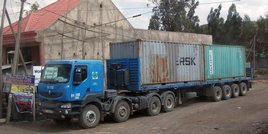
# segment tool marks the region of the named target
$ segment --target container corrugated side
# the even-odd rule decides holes
[[[206,71],[205,75],[207,80],[216,79],[220,79],[237,77],[241,77],[245,76],[245,48],[241,46],[236,46],[218,45],[206,45],[205,48],[205,65]]]
[[[203,45],[188,44],[170,43],[166,42],[148,41],[141,41],[138,43],[140,49],[139,50],[140,65],[141,75],[141,84],[144,85],[158,84],[175,83],[183,82],[200,81],[204,81],[204,68],[203,49]]]
[[[138,46],[136,45],[136,41],[130,41],[132,42],[127,42],[115,43],[111,43],[110,46],[110,58],[113,59],[130,58],[137,58],[138,56],[138,48],[137,48]]]

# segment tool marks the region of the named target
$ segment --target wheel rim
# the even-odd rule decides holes
[[[86,118],[89,123],[94,123],[96,120],[96,113],[93,111],[88,111],[86,114]]]
[[[171,98],[168,98],[166,101],[166,107],[170,109],[171,107],[172,109],[173,103],[173,102]]]
[[[221,97],[221,92],[219,91],[216,92],[216,97],[219,98]]]
[[[245,93],[246,91],[246,89],[244,85],[242,88],[242,92]]]
[[[127,115],[127,111],[126,107],[122,106],[119,108],[119,114],[121,117],[125,117]]]
[[[238,90],[240,89],[236,88],[234,90],[236,94],[240,91]]]
[[[227,95],[229,96],[231,93],[229,89],[227,89],[226,92]]]
[[[155,110],[157,109],[157,103],[155,102],[153,102],[152,106],[152,110],[156,111]]]

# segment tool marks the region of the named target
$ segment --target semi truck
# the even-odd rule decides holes
[[[52,119],[56,122],[68,121],[71,119],[77,119],[82,128],[89,128],[97,126],[106,116],[111,116],[115,122],[122,122],[127,121],[130,116],[137,111],[145,112],[150,116],[155,116],[162,112],[171,112],[177,104],[181,104],[187,92],[196,92],[199,97],[204,97],[215,102],[241,96],[245,96],[251,87],[251,82],[252,78],[250,66],[246,68],[245,48],[241,46],[225,45],[184,44],[168,42],[137,40],[133,41],[114,43],[110,43],[110,59],[105,61],[103,60],[53,60],[47,62],[42,71],[41,79],[37,90],[41,105],[42,113],[47,117]]]

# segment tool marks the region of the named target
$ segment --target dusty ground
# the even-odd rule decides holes
[[[13,134],[46,133],[64,133],[69,134],[80,133],[78,134],[89,133],[103,134],[124,133],[139,134],[143,133],[154,134],[168,133],[189,134],[216,134],[264,134],[268,133],[268,80],[258,80],[254,83],[254,87],[246,96],[215,103],[211,102],[202,101],[195,99],[190,100],[189,102],[183,105],[179,106],[173,111],[169,113],[161,113],[160,115],[153,117],[147,117],[141,113],[133,115],[127,122],[121,123],[115,123],[112,121],[101,122],[101,124],[95,128],[86,130],[80,129],[78,125],[74,123],[59,125],[54,124],[53,122],[49,120],[36,122],[37,123],[25,122],[18,122],[0,126],[0,134]]]

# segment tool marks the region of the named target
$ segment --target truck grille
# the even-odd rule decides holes
[[[50,92],[52,93],[44,92],[40,92],[40,95],[47,98],[57,98],[62,96],[63,94],[64,93],[58,92]]]
[[[53,109],[58,108],[59,108],[62,103],[50,101],[44,101],[46,102],[42,102],[42,104],[41,104],[43,108]]]

